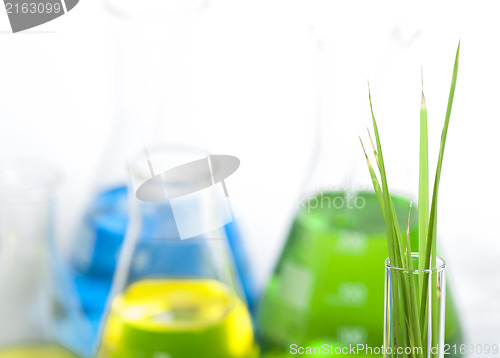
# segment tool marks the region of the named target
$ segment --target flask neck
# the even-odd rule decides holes
[[[130,144],[141,140],[146,136],[163,129],[165,122],[172,118],[179,119],[189,117],[189,107],[186,103],[187,93],[187,63],[186,59],[191,31],[196,20],[201,13],[199,1],[191,1],[189,6],[183,4],[179,1],[150,1],[150,7],[130,1],[105,0],[111,18],[113,45],[113,74],[111,79],[114,84],[114,97],[113,120],[111,126],[109,139],[99,166],[97,182],[100,189],[126,184],[128,151]]]
[[[365,168],[361,149],[358,138],[362,132],[359,112],[363,106],[353,104],[358,98],[358,89],[353,89],[351,82],[352,76],[346,76],[343,72],[350,68],[341,63],[345,61],[344,55],[334,47],[332,43],[319,38],[317,42],[315,73],[317,103],[315,113],[316,131],[312,156],[307,170],[303,188],[303,197],[308,197],[324,192],[357,192],[363,190],[370,190],[369,181],[364,180]],[[360,98],[358,103],[365,103]]]
[[[412,191],[408,190],[410,174],[409,157],[402,156],[408,148],[407,142],[414,130],[408,130],[408,126],[415,122],[418,134],[418,119],[402,121],[400,117],[411,118],[411,114],[418,116],[419,110],[420,73],[419,56],[413,57],[420,44],[416,39],[403,43],[396,40],[380,26],[375,26],[374,31],[379,37],[368,34],[366,39],[360,39],[360,46],[354,46],[338,34],[330,38],[317,35],[317,56],[315,71],[317,93],[316,122],[316,133],[313,153],[304,186],[303,197],[308,197],[326,191],[355,193],[363,191],[373,191],[373,187],[360,141],[360,136],[374,167],[376,165],[372,145],[376,146],[372,117],[368,95],[368,80],[374,97],[374,109],[384,144],[400,148],[397,169],[391,173],[391,185],[397,192],[407,194]],[[391,156],[395,149],[384,151],[390,164],[395,159]],[[391,137],[390,132],[402,133]],[[408,101],[416,94],[414,103]],[[410,63],[403,67],[401,63]],[[389,165],[387,169],[394,167]]]

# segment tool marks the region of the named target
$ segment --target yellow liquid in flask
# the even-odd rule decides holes
[[[145,279],[132,284],[125,292],[114,299],[102,336],[98,357],[103,358],[252,358],[258,355],[254,342],[252,323],[246,304],[218,281],[204,279],[196,280]]]

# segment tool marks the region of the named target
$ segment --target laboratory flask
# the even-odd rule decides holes
[[[259,306],[258,327],[263,352],[291,357],[290,344],[306,346],[317,340],[326,339],[339,345],[364,344],[374,347],[382,345],[384,321],[384,261],[388,255],[385,227],[358,136],[366,137],[365,148],[371,152],[372,146],[366,128],[370,125],[371,117],[366,80],[370,79],[370,87],[390,98],[394,107],[377,112],[380,126],[392,126],[393,136],[382,140],[389,146],[401,148],[397,154],[387,158],[388,177],[396,213],[401,227],[406,227],[410,202],[414,201],[410,227],[411,243],[417,251],[418,231],[416,203],[418,184],[418,119],[421,87],[419,57],[413,57],[420,47],[418,32],[403,41],[391,35],[390,22],[380,21],[381,11],[375,4],[366,14],[352,9],[349,15],[342,11],[334,16],[355,19],[349,24],[339,18],[339,23],[347,27],[316,35],[317,47],[316,77],[318,90],[317,129],[316,145],[291,227],[274,271],[270,278]],[[445,342],[451,344],[463,344],[462,331],[457,310],[453,301],[453,292],[448,287],[446,299],[446,326]],[[414,106],[407,101],[412,94],[416,94]],[[415,153],[410,149],[409,140],[414,144]],[[414,65],[415,73],[407,74]],[[367,15],[372,9],[375,16]]]
[[[188,147],[148,147],[144,155],[140,155],[130,163],[131,181],[131,218],[115,275],[109,308],[102,329],[97,357],[101,358],[156,357],[185,358],[249,358],[258,356],[250,313],[242,291],[229,247],[224,226],[231,218],[222,183],[212,185],[208,169],[216,171],[218,167],[212,159],[209,167],[206,152]]]
[[[96,335],[110,288],[119,252],[129,221],[127,178],[127,148],[135,139],[164,126],[172,118],[178,119],[178,114],[189,112],[188,106],[183,102],[181,93],[185,87],[186,63],[186,52],[192,28],[202,14],[207,2],[198,0],[138,1],[101,0],[109,16],[113,42],[114,82],[115,107],[109,142],[101,158],[88,203],[73,241],[71,259],[75,280],[83,307]],[[224,227],[232,250],[249,302],[253,297],[251,278],[237,223],[233,222]]]
[[[68,269],[58,255],[54,234],[55,195],[59,180],[57,172],[44,162],[30,159],[8,160],[0,164],[0,358],[70,358],[79,355],[84,356],[85,348],[82,343],[88,333],[83,316],[76,299],[76,294],[68,273]]]

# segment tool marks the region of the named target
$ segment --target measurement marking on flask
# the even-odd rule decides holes
[[[337,337],[339,341],[345,343],[358,344],[358,343],[362,344],[366,342],[367,337],[367,333],[365,328],[360,326],[340,326],[337,330]]]
[[[337,251],[343,254],[357,256],[365,255],[367,251],[368,247],[368,240],[365,234],[354,232],[349,232],[347,231],[342,233],[339,237],[337,242],[335,246]]]
[[[360,282],[340,282],[337,287],[337,293],[331,293],[325,294],[324,299],[325,303],[332,306],[353,307],[360,307],[364,306],[367,301],[368,293],[368,288],[364,283]]]
[[[153,358],[171,358],[171,356],[169,354],[161,352],[155,352],[153,356]]]

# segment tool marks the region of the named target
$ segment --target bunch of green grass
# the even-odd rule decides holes
[[[361,141],[374,188],[382,213],[386,228],[389,253],[391,265],[406,270],[428,270],[436,267],[437,216],[438,194],[444,152],[457,77],[459,58],[460,43],[458,43],[444,126],[442,133],[440,149],[433,190],[431,204],[429,209],[429,175],[428,152],[427,111],[423,89],[422,90],[420,117],[420,157],[419,190],[418,221],[419,225],[418,256],[418,263],[414,263],[412,259],[409,226],[404,231],[400,228],[392,200],[390,194],[378,128],[374,115],[370,90],[369,99],[376,142],[376,146],[369,134],[380,178],[378,178]],[[437,336],[440,312],[437,304],[437,279],[426,279],[424,274],[419,276],[418,280],[411,277],[401,277],[393,282],[401,296],[396,305],[395,311],[405,316],[401,322],[406,322],[406,327],[401,327],[401,332],[395,332],[396,336],[400,335],[398,340],[406,343],[413,347],[426,347],[430,343],[435,346],[439,340]],[[429,326],[432,331],[429,342]],[[426,312],[430,305],[432,312]],[[423,357],[427,356],[424,350]],[[427,319],[431,319],[430,325]]]

